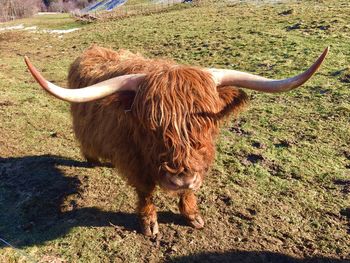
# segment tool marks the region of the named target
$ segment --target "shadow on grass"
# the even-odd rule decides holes
[[[75,201],[81,190],[81,179],[71,176],[65,176],[60,169],[61,166],[89,168],[90,163],[50,155],[32,156],[14,158],[0,158],[0,237],[19,248],[40,244],[63,236],[76,226],[97,227],[108,227],[117,226],[126,231],[140,231],[137,215],[133,213],[115,212],[106,212],[94,207],[82,208],[76,207]],[[263,251],[234,251],[222,253],[209,252],[173,258],[166,263],[193,262],[240,262],[245,263],[266,262],[275,263],[317,263],[338,263],[347,261],[323,258],[303,259],[297,259],[281,254]],[[180,225],[186,225],[185,221],[180,215],[167,212],[158,212],[159,223],[167,224],[172,223]],[[5,245],[0,242],[0,249]]]
[[[313,258],[299,259],[289,256],[278,253],[265,251],[238,251],[233,251],[221,253],[217,252],[208,252],[186,256],[172,258],[172,259],[165,261],[165,263],[184,263],[188,262],[195,263],[212,263],[216,262],[225,263],[345,263],[350,261],[346,260],[327,258],[319,258],[317,257]]]
[[[75,202],[80,193],[81,179],[73,176],[65,176],[59,168],[63,166],[88,168],[92,166],[88,163],[51,155],[44,155],[40,156],[30,156],[14,158],[0,158],[0,237],[19,248],[38,244],[61,237],[77,226],[97,227],[118,226],[127,231],[135,231],[140,232],[138,218],[135,213],[113,212],[106,212],[94,207],[84,208],[78,208]],[[159,223],[172,223],[180,225],[186,225],[185,221],[181,216],[168,212],[158,212]],[[4,246],[0,241],[0,248]]]
[[[138,230],[138,226],[137,215],[119,212],[106,212],[93,207],[89,208],[76,208],[75,199],[79,195],[81,182],[77,177],[69,176],[64,176],[59,166],[82,167],[88,168],[91,167],[88,162],[82,162],[56,156],[46,155],[40,156],[31,156],[15,158],[0,158],[0,236],[12,244],[18,247],[34,245],[63,236],[73,227],[78,226],[110,226],[111,224],[121,226],[130,231]],[[0,242],[0,248],[5,245]],[[72,200],[68,204],[66,200]]]

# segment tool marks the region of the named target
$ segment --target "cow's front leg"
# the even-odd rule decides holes
[[[180,194],[179,208],[180,212],[186,219],[191,226],[197,229],[202,229],[204,226],[204,222],[201,215],[198,210],[196,197],[193,191],[191,190],[186,190]]]
[[[140,217],[142,233],[147,236],[149,236],[156,235],[159,231],[157,219],[157,213],[155,205],[153,203],[153,194],[152,196],[153,191],[152,191],[145,193],[146,192],[137,191],[138,197],[138,212]]]

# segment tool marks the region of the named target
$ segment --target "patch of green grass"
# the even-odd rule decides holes
[[[206,253],[218,252],[210,257],[215,261],[240,261],[239,252],[246,251],[245,261],[267,252],[285,255],[287,259],[311,257],[349,260],[349,204],[350,86],[347,80],[350,52],[349,2],[332,0],[322,2],[310,1],[269,4],[208,5],[147,16],[137,16],[116,21],[100,22],[83,26],[79,31],[59,37],[53,35],[24,32],[0,32],[0,211],[7,211],[0,214],[0,237],[4,238],[36,259],[60,258],[70,262],[127,262],[207,259]],[[248,92],[251,99],[250,106],[236,119],[232,118],[223,129],[217,141],[217,159],[198,195],[201,209],[206,221],[206,228],[202,231],[195,231],[181,224],[181,220],[170,212],[177,212],[177,200],[159,193],[155,201],[159,210],[161,236],[159,242],[144,237],[137,233],[137,218],[134,212],[136,200],[133,190],[110,169],[85,167],[72,132],[68,105],[49,96],[40,90],[25,68],[22,57],[27,54],[49,80],[64,86],[69,65],[83,50],[93,44],[115,49],[124,48],[153,57],[165,57],[181,63],[211,67],[232,68],[275,78],[292,76],[307,68],[328,45],[331,51],[320,71],[301,88],[293,92],[273,95]],[[54,17],[44,16],[11,23],[59,29],[75,27],[74,21],[66,15]],[[0,262],[22,262],[26,260],[10,248],[0,247]]]

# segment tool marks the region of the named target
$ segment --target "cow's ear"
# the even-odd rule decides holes
[[[112,105],[117,107],[121,107],[123,110],[127,111],[131,109],[136,93],[133,91],[120,91],[122,92],[117,92],[101,100],[101,104],[105,106]]]
[[[228,86],[225,86],[221,87],[217,87],[217,90],[222,103],[222,108],[220,112],[219,113],[220,118],[224,118],[230,115],[230,114],[234,114],[236,115],[242,111],[247,104],[249,100],[247,95],[243,90],[233,87]]]

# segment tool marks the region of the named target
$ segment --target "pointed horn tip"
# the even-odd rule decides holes
[[[330,46],[327,46],[323,52],[324,57],[325,56],[329,53],[330,50]]]
[[[24,56],[24,59],[28,69],[31,74],[41,87],[48,91],[48,82],[40,73],[33,65],[27,56]]]
[[[26,56],[24,56],[24,60],[26,64],[29,71],[33,74],[33,72],[32,72],[34,67],[31,62],[29,58]]]
[[[29,65],[27,64],[31,62],[30,61],[28,57],[26,56],[24,56],[24,60],[27,65]]]
[[[323,61],[328,54],[330,49],[329,45],[328,47],[326,47],[320,57],[320,58],[322,61],[323,63]]]
[[[314,74],[321,65],[324,61],[329,52],[330,48],[329,45],[328,47],[326,47],[320,56],[315,63],[310,69],[313,68],[313,72]]]

